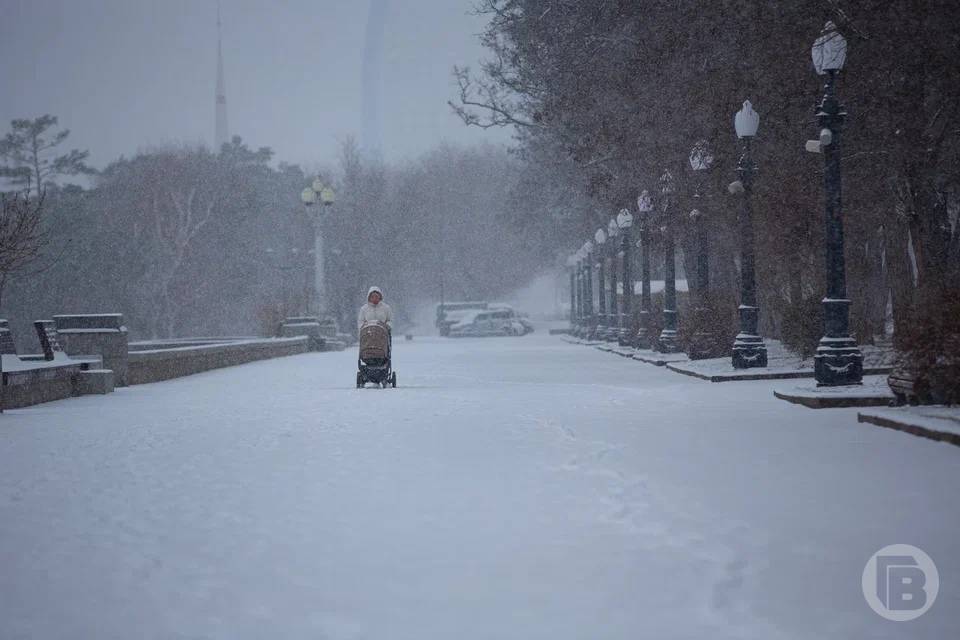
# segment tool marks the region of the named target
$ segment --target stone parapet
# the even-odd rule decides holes
[[[73,357],[80,356],[99,355],[102,359],[104,368],[113,370],[115,384],[120,387],[128,384],[126,377],[128,364],[128,336],[127,329],[123,324],[123,315],[118,313],[104,314],[69,314],[55,315],[54,319],[61,344],[68,355]]]

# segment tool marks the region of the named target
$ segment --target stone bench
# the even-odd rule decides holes
[[[90,393],[110,393],[114,389],[113,372],[102,368],[100,358],[71,359],[62,351],[53,322],[48,320],[34,322],[43,353],[39,356],[18,357],[7,321],[0,319],[0,387],[2,391],[1,409],[13,409]]]
[[[98,356],[102,359],[103,367],[114,372],[115,383],[119,386],[125,386],[128,356],[128,338],[127,329],[124,325],[122,313],[105,313],[103,314],[63,314],[53,316],[59,340],[65,352],[74,357]]]

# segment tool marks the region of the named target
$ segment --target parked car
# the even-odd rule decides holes
[[[488,302],[474,301],[472,302],[452,302],[438,303],[436,306],[436,315],[435,324],[441,336],[448,336],[452,325],[458,322],[471,312],[488,309]]]
[[[503,310],[511,312],[513,319],[521,324],[524,329],[524,334],[530,333],[534,331],[534,326],[525,313],[521,313],[515,310],[511,305],[504,303],[490,303],[487,308],[491,310]]]
[[[532,322],[524,315],[518,314],[516,319],[524,328],[524,332],[525,334],[534,332],[534,326]]]
[[[499,309],[501,310],[484,310],[468,312],[457,322],[450,326],[449,333],[450,337],[510,336],[521,336],[527,333],[525,326],[518,320],[513,310]]]

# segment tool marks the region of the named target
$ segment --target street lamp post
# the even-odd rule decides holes
[[[625,208],[618,213],[616,223],[621,232],[621,241],[623,296],[620,311],[620,329],[618,340],[619,346],[629,346],[632,314],[632,299],[634,294],[631,258],[631,235],[630,230],[633,223],[633,217],[629,210]]]
[[[647,190],[643,190],[638,197],[637,201],[640,224],[641,274],[641,303],[638,318],[638,331],[634,341],[634,346],[639,349],[652,349],[652,338],[650,328],[652,308],[651,303],[650,266],[650,226],[652,222],[653,201]]]
[[[611,219],[607,227],[609,262],[609,276],[610,284],[609,293],[607,333],[605,339],[611,342],[616,341],[622,328],[622,318],[619,312],[618,291],[618,282],[617,261],[619,246],[618,238],[619,230],[615,219]]]
[[[741,265],[740,278],[741,290],[739,310],[739,332],[733,345],[732,364],[735,369],[748,369],[768,366],[767,350],[758,330],[759,311],[756,292],[755,269],[755,239],[752,221],[752,187],[757,168],[751,156],[751,142],[759,127],[759,115],[754,111],[750,102],[745,100],[742,108],[735,116],[735,128],[738,138],[743,141],[743,151],[737,167],[738,181],[731,185],[731,192],[741,194],[742,200],[739,216],[739,230],[741,249]]]
[[[605,253],[606,233],[602,227],[595,232],[594,239],[597,249],[596,254],[597,264],[598,298],[597,321],[595,332],[593,337],[600,340],[605,339],[607,330],[606,283],[606,272],[605,265],[606,257]]]
[[[326,296],[322,224],[322,211],[333,205],[335,201],[335,195],[333,190],[318,177],[310,185],[301,191],[301,200],[308,211],[315,210],[315,214],[309,216],[314,235],[314,279],[312,309],[321,319],[328,311]],[[319,203],[319,207],[315,208]]]
[[[593,275],[593,245],[589,240],[583,245],[584,263],[584,290],[585,312],[585,322],[584,337],[589,339],[594,336],[596,325],[596,318],[594,314]]]
[[[824,154],[824,162],[827,292],[823,302],[824,334],[819,343],[815,357],[815,377],[819,386],[831,386],[862,383],[863,357],[855,340],[849,334],[849,311],[850,301],[847,296],[845,273],[841,178],[841,135],[846,113],[835,94],[835,76],[844,66],[847,44],[832,22],[828,22],[812,48],[812,57],[817,74],[827,76],[825,92],[816,114],[821,129],[818,149]]]
[[[663,326],[658,343],[658,351],[662,353],[676,353],[680,351],[677,339],[678,330],[678,319],[676,289],[675,245],[671,220],[670,199],[675,191],[675,185],[673,176],[669,171],[665,171],[660,178],[660,188],[663,199],[663,223],[662,230],[664,246],[664,281]]]
[[[585,284],[585,257],[582,247],[577,253],[577,297],[578,323],[575,334],[579,337],[583,337],[587,321],[586,309]]]
[[[688,346],[688,357],[693,360],[717,357],[722,354],[718,352],[719,344],[710,314],[709,297],[709,265],[708,220],[702,209],[702,174],[712,166],[714,158],[706,142],[702,140],[695,144],[689,156],[689,163],[695,175],[693,199],[696,207],[689,213],[695,236],[696,253],[695,270],[691,290],[693,294],[694,310],[694,331]]]
[[[572,334],[578,322],[576,308],[576,292],[577,286],[576,263],[576,259],[574,255],[570,255],[567,259],[566,263],[569,271],[569,330]]]

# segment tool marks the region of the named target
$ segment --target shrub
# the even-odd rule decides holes
[[[805,359],[811,357],[815,352],[819,341],[823,334],[823,321],[822,300],[815,296],[803,297],[800,301],[788,304],[783,311],[781,330],[781,339],[785,346]]]

